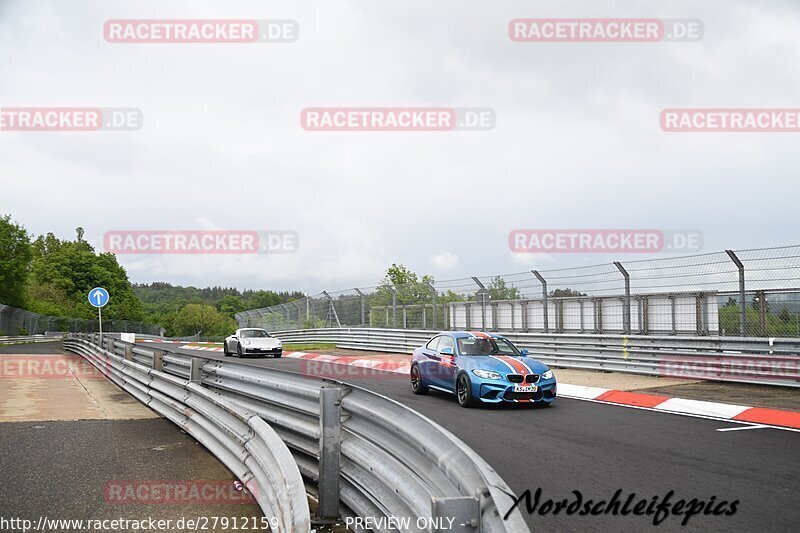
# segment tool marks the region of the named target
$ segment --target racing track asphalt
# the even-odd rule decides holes
[[[623,501],[631,493],[636,493],[636,501],[675,492],[672,502],[696,498],[707,501],[714,495],[717,502],[739,500],[737,511],[733,516],[694,515],[683,528],[680,517],[670,516],[655,528],[649,516],[603,514],[599,516],[525,514],[533,531],[714,531],[748,530],[795,531],[800,519],[800,433],[768,428],[754,429],[730,422],[682,416],[559,397],[550,408],[511,407],[462,409],[449,394],[433,392],[426,396],[412,395],[407,376],[379,372],[375,377],[346,378],[342,381],[373,390],[422,413],[457,435],[492,465],[517,495],[528,489],[542,488],[542,503],[549,499],[574,501],[573,491],[580,491],[584,499],[607,500],[620,488]],[[242,359],[249,364],[302,372],[302,359]],[[220,354],[180,349],[171,350],[210,359],[226,359]],[[734,431],[716,431],[722,428],[741,428]]]

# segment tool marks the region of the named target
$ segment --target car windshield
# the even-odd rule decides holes
[[[515,346],[505,339],[499,338],[477,338],[465,337],[458,339],[459,354],[468,356],[483,355],[500,355],[517,356],[521,355]]]
[[[254,329],[250,330],[241,330],[241,338],[262,338],[269,337],[267,331],[259,329]]]

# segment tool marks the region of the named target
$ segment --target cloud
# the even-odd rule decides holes
[[[772,213],[792,213],[798,192],[796,134],[666,134],[658,127],[658,114],[665,107],[798,107],[800,74],[786,65],[800,64],[794,29],[800,26],[800,8],[795,0],[754,4],[746,0],[730,0],[724,6],[677,0],[668,3],[511,0],[491,6],[454,1],[385,3],[363,0],[209,3],[173,0],[50,2],[0,0],[0,106],[69,106],[136,107],[144,113],[144,128],[134,132],[58,133],[0,133],[0,208],[36,234],[50,231],[69,239],[78,225],[97,238],[110,229],[191,229],[292,230],[300,235],[299,253],[281,257],[119,257],[134,280],[306,290],[311,292],[377,284],[391,262],[430,267],[453,277],[527,270],[542,258],[508,253],[507,236],[512,228],[696,228],[704,233],[707,251],[796,242],[796,233],[783,217],[731,217],[766,205]],[[197,45],[113,45],[102,40],[103,23],[110,18],[216,18],[297,19],[301,38],[292,44]],[[704,21],[705,39],[696,43],[511,43],[506,32],[509,19],[529,16],[698,18]],[[496,110],[497,126],[489,132],[306,132],[299,125],[301,109],[322,106],[415,106],[488,107]],[[549,268],[610,261],[616,257],[561,255],[550,259]]]
[[[455,269],[459,266],[459,257],[455,254],[449,251],[441,251],[434,254],[430,257],[430,265],[434,272],[440,272],[451,271]]]

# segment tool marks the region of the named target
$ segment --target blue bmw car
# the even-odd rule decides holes
[[[556,399],[556,380],[551,370],[543,363],[527,356],[527,350],[519,351],[507,338],[491,333],[462,331],[458,332],[442,332],[414,351],[410,371],[412,392],[419,395],[426,394],[431,388],[454,394],[462,407],[469,407],[481,403],[531,403],[547,406]]]

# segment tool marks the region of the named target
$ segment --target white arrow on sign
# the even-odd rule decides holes
[[[98,306],[100,306],[102,302],[103,297],[103,293],[101,291],[97,290],[91,295],[95,298]]]

